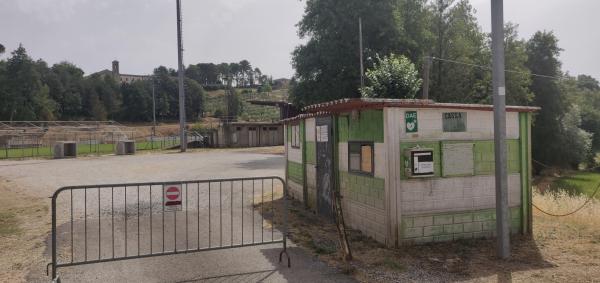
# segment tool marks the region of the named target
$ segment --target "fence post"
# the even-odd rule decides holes
[[[51,204],[51,213],[52,213],[51,217],[52,225],[51,223],[52,235],[52,256],[51,254],[52,260],[51,264],[52,266],[52,280],[57,280],[57,272],[56,267],[57,261],[57,257],[56,255],[57,251],[56,242],[57,244],[56,237],[56,194],[57,196],[56,192],[52,197]],[[60,281],[55,281],[58,282]]]

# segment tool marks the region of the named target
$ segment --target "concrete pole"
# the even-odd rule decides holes
[[[430,56],[426,56],[424,57],[423,68],[423,90],[422,99],[427,100],[425,99],[429,99],[429,87],[430,73],[430,69],[432,61],[432,57]]]
[[[363,49],[363,45],[362,26],[362,20],[360,16],[359,19],[359,42],[360,66],[360,70],[361,88],[365,87],[364,86],[364,68]]]
[[[492,44],[493,60],[492,65],[493,87],[494,119],[495,174],[496,210],[497,252],[497,256],[502,259],[508,259],[510,256],[510,218],[508,204],[507,170],[506,127],[505,92],[505,73],[503,11],[503,0],[491,0],[492,24]]]
[[[182,39],[182,32],[181,9],[181,0],[176,0],[177,6],[177,29],[178,51],[178,77],[179,99],[179,106],[180,128],[180,151],[185,152],[187,148],[186,133],[185,123],[186,123],[184,83],[184,73],[182,53],[183,52]]]
[[[153,149],[155,132],[156,125],[156,121],[155,98],[155,79],[153,75],[152,80],[152,104],[153,118],[153,122],[151,138],[151,149]]]

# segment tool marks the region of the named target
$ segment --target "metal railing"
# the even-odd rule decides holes
[[[287,191],[285,181],[279,177],[264,177],[165,182],[114,184],[62,187],[52,195],[52,226],[51,251],[52,260],[47,267],[51,267],[53,280],[59,281],[57,269],[72,266],[122,260],[260,245],[276,243],[283,243],[283,248],[279,256],[279,263],[285,253],[290,267],[290,260],[287,250]],[[169,207],[169,195],[166,188],[179,187],[179,203]],[[283,202],[282,218],[275,213],[275,204],[278,200]],[[281,229],[275,227],[276,223],[281,223]]]

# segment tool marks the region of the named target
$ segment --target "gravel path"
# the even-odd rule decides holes
[[[24,189],[24,193],[32,196],[50,197],[56,189],[65,186],[122,183],[153,182],[261,176],[283,176],[284,159],[281,155],[263,154],[237,150],[227,151],[218,150],[209,152],[150,154],[127,156],[88,157],[71,160],[44,160],[0,161],[0,177],[11,181]],[[292,269],[277,262],[281,244],[266,245],[204,252],[190,254],[155,257],[87,265],[58,269],[63,282],[178,282],[233,281],[254,282],[258,281],[277,282],[347,282],[353,280],[291,245]],[[241,241],[238,237],[239,231],[246,230],[244,242],[250,240],[247,235],[262,235],[262,220],[259,215],[252,217],[252,192],[246,188],[242,194],[225,190],[223,201],[230,204],[245,196],[246,203],[240,203],[241,208],[224,207],[234,212],[225,215],[224,229],[235,235],[224,233],[225,243]],[[102,192],[102,205],[93,204],[95,194],[90,194],[87,204],[92,208],[88,218],[94,217],[93,212],[101,209],[103,233],[96,237],[98,224],[95,220],[89,221],[87,231],[82,223],[81,206],[75,206],[76,214],[74,228],[77,252],[74,257],[82,259],[81,239],[88,233],[89,256],[98,257],[98,242],[109,248],[112,242],[108,220],[113,216],[107,213],[110,202],[105,200],[111,192]],[[187,210],[191,216],[189,234],[179,232],[175,241],[179,249],[187,248],[187,237],[199,240],[204,246],[209,234],[220,239],[222,235],[207,233],[204,228],[198,229],[198,223],[206,220],[207,211],[206,204],[198,205],[198,201],[207,199],[207,190],[200,192],[192,189],[190,194],[196,196],[189,198],[190,208],[184,207],[178,214],[179,227],[187,227],[181,222]],[[117,235],[121,235],[126,225],[130,230],[128,253],[146,253],[151,244],[156,248],[162,246],[159,238],[150,241],[142,235],[141,250],[137,250],[136,234],[132,232],[138,229],[136,220],[125,223],[124,213],[117,208],[115,221]],[[59,217],[59,249],[62,244],[69,244],[70,223],[66,217]],[[28,274],[28,281],[45,281],[49,278],[38,272]],[[149,224],[148,214],[142,209],[141,225],[142,233]],[[137,193],[135,188],[127,194],[128,202],[136,197]],[[116,242],[117,256],[124,251],[122,242]],[[102,257],[110,257],[112,251],[103,249]],[[116,193],[115,202],[120,203],[123,194]],[[257,221],[253,234],[249,221]],[[148,205],[142,196],[141,207],[157,205]],[[246,215],[243,222],[247,226],[241,227],[241,214]],[[163,234],[154,226],[154,235]],[[157,217],[153,222],[158,224],[160,214],[153,214]],[[129,210],[126,217],[134,217]],[[174,239],[166,237],[167,244]],[[213,223],[211,227],[221,230]],[[70,254],[68,249],[61,254]],[[271,236],[267,231],[267,238]]]

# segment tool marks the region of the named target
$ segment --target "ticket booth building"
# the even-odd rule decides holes
[[[357,230],[388,246],[491,237],[495,236],[495,193],[493,109],[492,105],[441,103],[425,100],[355,98],[338,100],[305,107],[303,114],[285,120],[286,176],[290,195],[304,203],[307,208],[324,217],[332,218],[332,191],[339,191],[346,226]],[[509,202],[512,233],[528,234],[531,230],[531,129],[532,115],[538,107],[507,106],[506,130]]]

